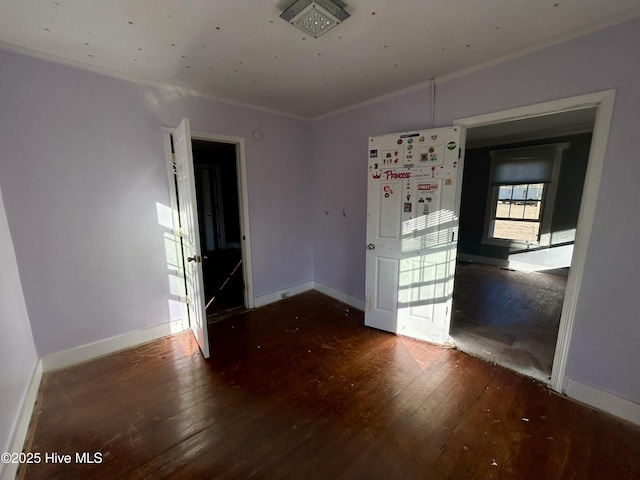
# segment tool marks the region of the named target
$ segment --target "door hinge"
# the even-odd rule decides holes
[[[190,304],[190,300],[188,295],[187,294],[184,298],[184,302],[188,305]]]
[[[180,238],[184,238],[184,233],[182,228],[181,226],[178,230],[178,235]]]
[[[175,153],[172,153],[171,156],[171,160],[173,165],[175,166],[176,162],[176,158]]]

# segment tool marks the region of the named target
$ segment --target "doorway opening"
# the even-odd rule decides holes
[[[522,158],[502,157],[489,172],[490,182],[479,182],[486,190],[486,202],[479,202],[480,214],[483,223],[481,239],[488,245],[509,241],[508,255],[503,260],[508,268],[520,264],[538,264],[529,271],[567,272],[550,376],[545,372],[544,380],[554,391],[565,392],[569,381],[566,374],[573,329],[596,209],[615,97],[613,89],[513,109],[454,120],[453,126],[431,130],[428,135],[417,132],[403,132],[369,138],[367,206],[366,325],[441,344],[451,340],[451,317],[455,287],[454,277],[458,252],[459,217],[463,190],[462,179],[466,163],[467,133],[471,142],[472,134],[498,128],[499,145],[512,147],[519,142],[531,142],[531,131],[541,134],[539,138],[555,155],[516,166],[514,172],[512,162]],[[565,141],[547,145],[549,139],[592,131],[580,193],[574,193],[575,204],[569,227],[561,229],[551,221],[565,215],[561,200],[552,208],[551,202],[569,193],[558,190],[557,181],[561,174]],[[564,120],[587,113],[589,127],[583,132],[575,132],[575,122],[563,129],[549,122]],[[554,265],[549,258],[540,259],[542,249],[565,254],[565,264]],[[395,171],[394,164],[412,168],[416,160],[432,166],[427,172]],[[455,131],[462,127],[452,140],[439,137],[448,128]],[[514,231],[515,224],[527,221],[526,231]],[[446,164],[447,152],[454,153],[457,158]],[[416,148],[415,137],[418,145],[432,139],[434,144]],[[432,260],[426,258],[433,253],[441,253],[443,257]],[[409,330],[399,323],[416,320]],[[526,245],[518,250],[510,243]],[[385,279],[389,285],[377,280],[375,276]],[[484,225],[485,217],[493,224]],[[526,130],[513,132],[524,125]],[[528,150],[538,146],[529,144]]]
[[[214,320],[216,316],[233,309],[244,308],[244,283],[242,263],[240,216],[236,145],[227,143],[193,139],[192,144],[200,239],[202,254],[206,259],[203,263],[203,272],[205,309],[208,321]]]
[[[192,329],[206,359],[209,355],[207,325],[219,319],[228,308],[254,309],[246,156],[243,137],[190,131],[188,118],[184,118],[176,128],[163,127],[174,241],[176,249],[176,288],[179,292],[181,314],[184,326]]]
[[[597,108],[589,107],[558,113],[470,128],[467,133],[460,214],[460,229],[450,334],[459,349],[530,376],[547,384],[551,383],[554,358],[568,279],[570,275]],[[525,172],[517,167],[527,163]]]

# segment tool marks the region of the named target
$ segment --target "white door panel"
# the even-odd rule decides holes
[[[394,258],[378,257],[376,258],[377,262],[376,275],[378,283],[376,287],[376,308],[388,312],[395,312],[397,305],[397,296],[395,295],[394,288],[385,288],[389,285],[386,283],[380,286],[380,282],[389,280],[393,281],[398,275],[398,260]]]
[[[379,191],[377,193],[379,205],[378,234],[377,239],[391,239],[395,240],[399,238],[400,232],[400,219],[397,213],[400,208],[400,202],[401,198],[400,191],[401,186],[399,182],[380,182],[378,186]]]
[[[456,203],[458,183],[458,161],[461,151],[459,126],[394,134],[370,138],[368,174],[366,288],[365,324],[369,326],[420,339],[442,344],[448,340],[451,303],[457,244],[459,207]]]
[[[197,205],[192,147],[189,120],[184,118],[174,132],[174,143],[176,167],[177,189],[183,246],[183,254],[185,258],[185,273],[190,326],[205,358],[209,358],[209,347],[204,300],[203,272],[197,209]]]

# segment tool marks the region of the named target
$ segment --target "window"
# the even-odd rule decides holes
[[[543,182],[533,184],[509,185],[499,185],[493,233],[494,238],[535,243],[539,241],[542,202],[544,187]]]
[[[491,170],[485,230],[483,242],[487,243],[518,248],[549,245],[549,230],[562,152],[569,145],[565,143],[491,151]]]

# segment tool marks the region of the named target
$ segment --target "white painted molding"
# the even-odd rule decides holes
[[[280,301],[278,294],[282,292],[287,292],[288,297],[314,289],[313,281],[309,281],[304,283],[288,287],[282,288],[277,291],[264,295],[254,298],[254,307],[256,308]]]
[[[634,402],[611,393],[569,378],[566,390],[567,396],[588,405],[638,425],[640,425],[640,404]]]
[[[558,392],[562,391],[566,383],[566,371],[570,345],[587,250],[593,224],[597,202],[599,187],[604,161],[616,90],[612,89],[507,110],[454,120],[453,124],[469,128],[505,122],[583,108],[597,107],[597,111],[579,215],[574,248],[570,271],[567,282],[553,364],[550,388]]]
[[[389,99],[423,88],[428,88],[433,84],[440,84],[513,60],[524,56],[580,37],[603,29],[608,28],[640,16],[640,8],[635,10],[611,17],[607,20],[590,25],[519,50],[475,65],[445,74],[441,76],[414,85],[353,104],[309,119],[314,122]],[[431,97],[431,91],[427,94]]]
[[[563,303],[558,335],[552,368],[551,388],[560,392],[566,383],[566,370],[568,362],[570,346],[586,260],[588,247],[598,201],[600,182],[603,169],[615,97],[615,90],[609,90],[580,97],[589,100],[598,107],[595,121],[594,128],[577,225],[573,255]]]
[[[475,255],[458,252],[457,257],[459,261],[474,263],[478,263],[488,265],[504,268],[509,268],[509,261],[492,257],[490,257]]]
[[[237,183],[239,206],[239,211],[240,233],[242,240],[242,246],[241,250],[244,287],[244,295],[245,307],[250,309],[255,307],[253,300],[253,286],[252,255],[250,225],[249,192],[246,153],[244,138],[235,136],[195,131],[191,131],[192,140],[193,139],[232,144],[236,146],[236,161]]]
[[[356,309],[364,311],[365,307],[365,301],[361,299],[318,282],[313,281],[313,288],[318,291],[333,298],[346,304]]]
[[[495,258],[462,253],[458,253],[458,260],[471,263],[476,263],[498,267],[517,271],[528,272],[542,272],[564,277],[568,276],[568,272],[561,268],[554,268],[542,265],[537,265],[529,263],[519,262]]]
[[[183,325],[181,319],[171,322],[113,337],[41,357],[41,370],[46,372],[66,367],[148,342],[186,330]],[[281,289],[275,292],[254,298],[255,308],[273,303],[279,300],[278,293],[285,291],[291,296],[315,289],[355,308],[364,310],[364,301],[350,295],[317,282],[311,281]]]
[[[405,94],[420,90],[429,88],[433,84],[433,80],[427,80],[413,85],[362,101],[315,117],[308,119],[309,121],[314,122],[322,120],[337,115],[345,113],[387,100],[389,100]],[[431,92],[429,89],[429,97],[431,97]]]
[[[43,370],[42,360],[38,360],[35,366],[28,388],[27,388],[9,446],[8,452],[13,453],[18,453],[23,451],[29,430],[29,428],[42,378]],[[20,464],[7,463],[1,470],[0,480],[15,480],[17,473]]]
[[[301,116],[267,107],[251,104],[214,95],[194,89],[178,82],[174,83],[169,83],[162,81],[157,81],[146,78],[124,73],[106,68],[46,53],[41,52],[28,48],[0,41],[0,49],[54,63],[79,69],[133,83],[177,92],[181,96],[191,96],[203,98],[225,104],[286,117],[307,122],[309,118]]]
[[[442,83],[496,65],[507,62],[534,52],[578,38],[600,30],[614,26],[637,17],[640,15],[640,9],[637,8],[619,15],[615,15],[601,22],[594,23],[536,44],[482,63],[447,74],[437,78],[438,82]]]
[[[607,98],[615,95],[615,89],[601,91],[534,104],[501,111],[453,120],[453,125],[460,125],[468,128],[501,123],[568,111],[584,108],[596,107]],[[597,114],[596,116],[596,126],[597,124]]]
[[[184,331],[182,320],[179,320],[163,324],[148,328],[109,338],[63,351],[47,355],[41,358],[43,371],[46,372],[62,368],[132,347],[142,344],[167,336]]]
[[[73,60],[0,41],[0,49],[83,70],[142,85],[174,91],[183,96],[189,95],[203,98],[226,104],[273,114],[303,121],[317,121],[353,110],[423,88],[427,88],[435,82],[443,83],[495,65],[500,64],[578,37],[619,24],[632,19],[640,15],[640,10],[635,10],[611,17],[603,21],[587,26],[523,49],[465,68],[382,95],[314,117],[307,117],[278,110],[225,98],[202,92],[186,86],[148,79]]]
[[[352,307],[364,311],[365,305],[365,301],[346,293],[315,281],[310,281],[290,287],[280,289],[274,292],[254,298],[255,309],[256,308],[280,301],[279,297],[279,293],[286,291],[289,297],[311,290],[316,290],[319,292],[331,297]]]
[[[254,302],[253,291],[252,254],[249,213],[248,179],[244,138],[235,136],[191,130],[192,139],[236,145],[236,160],[237,184],[239,204],[239,217],[242,241],[242,268],[244,283],[244,307],[251,309],[257,306]],[[174,179],[173,167],[171,167],[172,156],[171,136],[176,128],[164,126],[163,130],[165,150],[165,156],[167,160],[168,187],[170,196],[171,207],[174,219],[174,225],[179,224],[179,220],[176,185]],[[178,252],[178,259],[182,278],[184,278],[184,273],[182,252]],[[186,295],[185,291],[180,295]],[[184,313],[186,318],[186,307]]]
[[[528,132],[495,138],[480,139],[467,142],[466,149],[472,149],[486,147],[494,147],[498,140],[500,145],[506,145],[516,143],[526,142],[543,139],[547,139],[593,132],[593,123],[565,127],[540,130],[532,132]]]

